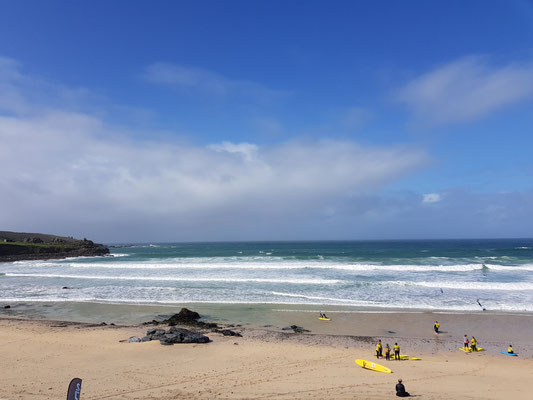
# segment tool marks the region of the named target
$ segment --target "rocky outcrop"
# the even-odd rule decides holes
[[[225,336],[230,336],[239,337],[243,337],[241,336],[243,335],[238,332],[228,329],[213,329],[212,332],[219,333]]]
[[[180,324],[192,324],[197,323],[200,318],[201,318],[199,314],[186,308],[182,308],[179,313],[175,314],[168,319],[161,322],[168,324],[172,326]]]
[[[227,336],[242,337],[241,333],[226,328],[233,327],[233,325],[228,325],[221,330],[217,323],[198,321],[202,317],[197,313],[186,308],[182,308],[179,313],[173,315],[169,318],[162,321],[153,320],[148,322],[144,322],[143,325],[152,325],[167,324],[172,327],[179,325],[184,325],[200,329],[209,330],[212,332],[221,334]],[[145,341],[149,340],[150,335],[164,335],[165,333],[164,329],[152,329],[148,331],[149,334],[141,340]],[[177,330],[181,328],[173,328]]]
[[[177,343],[207,343],[210,341],[209,337],[183,328],[172,327],[167,331],[160,329],[151,329],[147,331],[147,335],[141,339],[132,336],[127,342],[136,342],[138,341],[143,342],[155,340],[159,340],[162,345],[171,345]]]
[[[109,249],[105,246],[86,239],[79,240],[69,237],[65,237],[43,234],[0,231],[0,262],[24,260],[51,259],[60,259],[69,257],[90,256],[103,256],[109,254]]]
[[[294,333],[301,333],[310,332],[310,330],[305,329],[302,327],[295,325],[290,325],[292,326],[282,328],[283,331],[293,330]]]

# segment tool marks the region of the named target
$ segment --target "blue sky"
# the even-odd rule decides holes
[[[7,172],[0,180],[2,228],[93,237],[100,241],[437,238],[462,237],[532,237],[533,211],[533,2],[529,1],[380,1],[376,2],[260,1],[145,2],[117,1],[0,1],[0,167]]]

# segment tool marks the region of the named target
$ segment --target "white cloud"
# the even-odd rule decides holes
[[[316,234],[321,234],[320,222],[325,210],[336,210],[339,203],[349,202],[358,195],[370,193],[424,165],[428,158],[424,151],[408,147],[374,147],[362,146],[352,141],[293,141],[267,146],[250,143],[221,142],[205,146],[181,144],[168,140],[138,140],[151,137],[150,132],[128,134],[129,128],[112,126],[94,114],[61,106],[61,101],[46,103],[48,97],[54,98],[70,89],[44,82],[32,86],[33,78],[20,73],[20,67],[12,63],[0,79],[8,86],[25,107],[0,110],[0,219],[4,230],[38,231],[91,237],[98,240],[186,240],[261,239],[267,236],[285,238],[308,232],[311,224]],[[328,214],[328,219],[340,213]]]
[[[133,213],[181,216],[221,212],[228,208],[239,207],[261,210],[266,201],[274,209],[295,212],[301,207],[312,207],[348,193],[373,190],[421,165],[427,158],[422,152],[397,148],[383,149],[369,149],[350,142],[325,141],[321,142],[293,142],[265,148],[246,143],[223,143],[206,147],[178,145],[166,142],[134,142],[118,135],[98,119],[82,114],[54,112],[37,118],[0,117],[0,168],[5,172],[0,187],[3,199],[12,207],[3,207],[2,221],[21,218],[34,208],[58,215],[70,213],[69,218],[76,218],[78,204],[99,205],[110,219],[113,213],[128,210]],[[27,202],[27,209],[20,206]]]
[[[508,105],[533,97],[533,63],[511,64],[496,67],[489,64],[486,58],[478,57],[468,57],[450,63],[418,77],[414,79],[396,92],[396,99],[409,107],[419,121],[432,124],[440,124],[469,121],[481,118]]]
[[[430,194],[425,194],[424,193],[422,202],[431,204],[432,203],[436,203],[441,201],[441,197],[440,194],[436,193],[428,193]]]
[[[242,156],[246,161],[252,161],[257,155],[258,150],[258,146],[253,144],[247,143],[239,143],[237,144],[225,141],[219,144],[214,144],[207,147],[218,152],[224,152],[234,154],[238,154]]]
[[[218,73],[207,69],[162,62],[158,62],[150,65],[146,68],[145,78],[150,82],[186,91],[194,91],[211,95],[224,96],[242,96],[252,98],[259,100],[271,100],[289,93],[285,91],[270,89],[259,83],[246,80],[232,79],[224,76]]]

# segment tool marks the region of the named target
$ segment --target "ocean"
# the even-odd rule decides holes
[[[0,263],[0,302],[80,302],[161,305],[173,305],[197,303],[244,304],[316,305],[318,310],[332,306],[342,306],[373,310],[436,310],[465,312],[486,310],[505,312],[533,312],[533,239],[508,239],[501,240],[350,241],[252,242],[208,243],[159,243],[116,246],[111,249],[112,256],[39,261],[24,261]]]

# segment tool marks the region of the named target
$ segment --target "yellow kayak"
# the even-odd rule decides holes
[[[374,362],[360,359],[356,359],[355,362],[362,367],[366,369],[373,370],[379,372],[388,373],[392,373],[391,369],[388,368],[379,364],[375,363]]]
[[[325,321],[331,321],[331,319],[329,318],[324,318],[320,317],[317,319]]]

